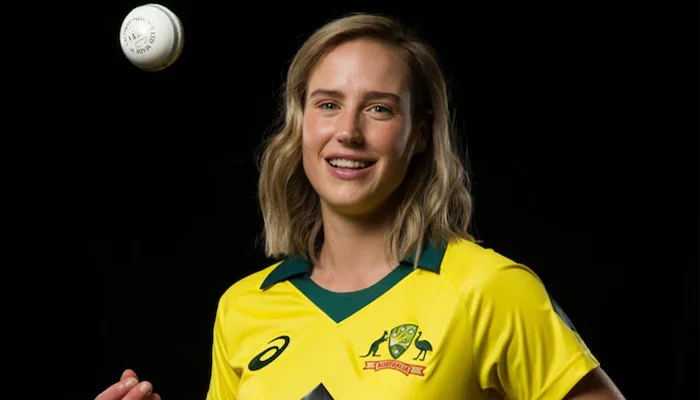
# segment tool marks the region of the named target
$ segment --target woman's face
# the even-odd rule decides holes
[[[386,44],[368,40],[355,40],[338,46],[323,58],[312,72],[306,94],[303,127],[303,166],[310,183],[319,195],[324,209],[350,216],[368,215],[383,205],[404,179],[412,155],[425,148],[424,139],[416,145],[411,112],[411,81],[410,70],[396,49]]]

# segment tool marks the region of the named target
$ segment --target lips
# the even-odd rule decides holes
[[[376,160],[365,157],[354,155],[331,155],[325,159],[329,173],[334,177],[343,180],[354,180],[362,178],[369,174],[376,162]]]
[[[374,164],[376,162],[371,160],[339,158],[331,158],[326,160],[330,165],[336,168],[362,169],[366,168]]]
[[[376,163],[376,159],[359,153],[343,152],[334,153],[326,154],[324,158],[328,164],[335,168],[361,169],[369,167]]]

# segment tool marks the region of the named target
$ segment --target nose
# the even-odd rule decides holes
[[[364,143],[361,115],[347,111],[338,117],[336,128],[336,140],[341,143],[348,146],[358,146]]]

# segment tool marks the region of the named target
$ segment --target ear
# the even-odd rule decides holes
[[[423,152],[427,146],[429,137],[428,126],[424,120],[423,122],[419,123],[417,127],[416,132],[417,136],[415,140],[416,140],[414,147],[413,153],[414,155]]]

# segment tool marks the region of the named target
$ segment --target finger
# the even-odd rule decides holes
[[[161,396],[156,393],[154,393],[148,396],[147,400],[161,400]]]
[[[123,397],[118,399],[123,400],[147,400],[149,396],[152,392],[153,388],[150,382],[144,381],[134,387]]]
[[[133,370],[129,369],[126,369],[122,374],[120,380],[121,381],[127,379],[127,378],[132,377],[138,380],[138,378],[136,374]]]
[[[117,400],[121,399],[131,390],[137,385],[138,381],[134,377],[130,377],[125,380],[118,382],[114,384],[97,396],[95,400]]]

